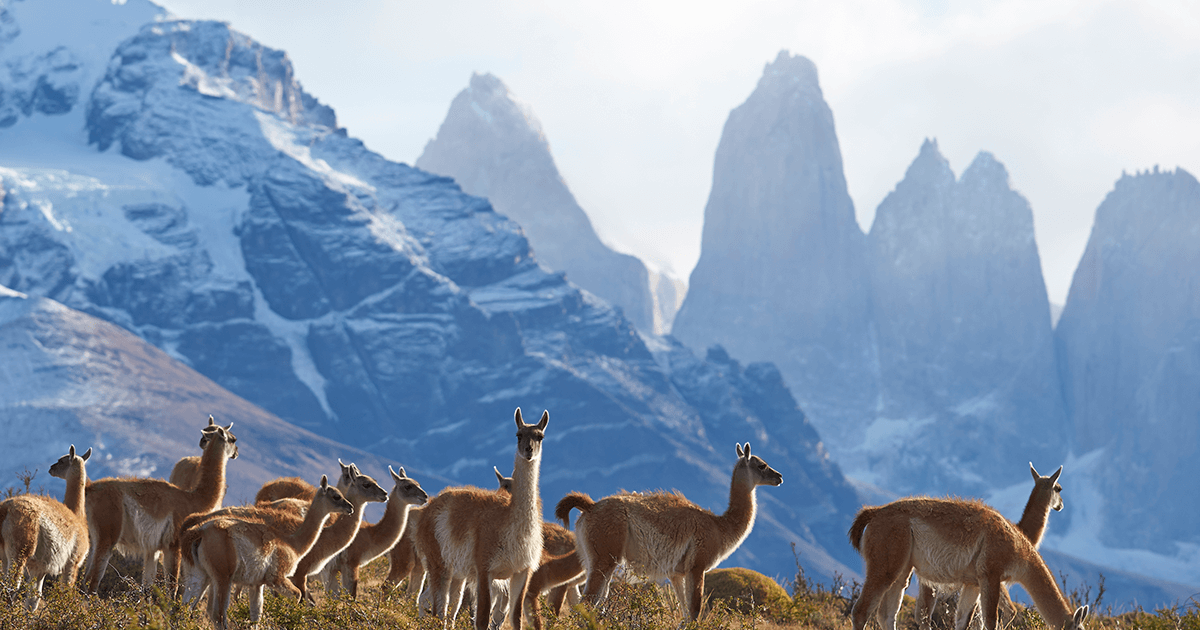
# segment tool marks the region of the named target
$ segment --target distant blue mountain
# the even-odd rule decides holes
[[[586,213],[578,204],[558,170],[541,126],[529,107],[517,102],[500,79],[492,75],[475,73],[468,87],[455,97],[436,137],[428,142],[415,165],[422,169],[451,177],[469,194],[486,197],[498,211],[520,223],[540,262],[551,269],[567,273],[567,279],[624,311],[625,316],[641,331],[655,332],[654,307],[646,266],[632,255],[617,253],[600,241]]]
[[[793,542],[810,572],[850,574],[859,561],[843,539],[857,499],[773,368],[756,364],[743,367],[717,352],[703,361],[669,338],[644,337],[620,311],[539,264],[520,226],[450,180],[379,156],[338,127],[332,110],[301,89],[288,58],[219,23],[161,19],[114,39],[108,22],[90,16],[77,24],[66,10],[59,31],[28,28],[17,35],[22,46],[0,49],[0,62],[15,64],[37,59],[41,38],[74,54],[77,97],[65,111],[20,113],[0,134],[0,283],[120,325],[239,396],[307,430],[449,480],[491,486],[491,466],[505,470],[514,454],[512,412],[519,405],[531,416],[550,410],[541,492],[548,511],[569,490],[600,496],[623,489],[676,488],[706,508],[725,509],[735,442],[748,442],[785,476],[784,486],[762,489],[759,526],[731,561],[782,577],[794,575]],[[102,56],[85,54],[51,38],[72,31],[82,41],[116,41]],[[153,7],[132,2],[102,7],[114,15],[130,15]],[[20,26],[30,3],[9,6],[9,17]]]
[[[1181,545],[1200,546],[1200,503],[1182,498],[1200,496],[1200,183],[1185,170],[1163,171],[1123,176],[1097,209],[1091,236],[1075,274],[1056,334],[1059,368],[1073,422],[1076,448],[1080,453],[1103,449],[1095,486],[1104,498],[1102,542],[1113,547],[1149,548],[1164,554],[1177,554]]]

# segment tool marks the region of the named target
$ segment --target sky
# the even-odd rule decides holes
[[[576,1],[542,0],[412,2],[408,0],[158,0],[178,17],[223,20],[268,46],[286,50],[305,89],[336,109],[341,125],[384,157],[412,164],[437,131],[454,96],[466,87],[472,72],[492,72],[539,118],[560,171],[605,242],[686,280],[697,259],[716,146],[728,113],[751,94],[767,62],[784,49],[813,59],[835,120],[849,189],[863,231],[869,230],[877,206],[900,180],[925,138],[934,138],[958,175],[980,151],[989,151],[1008,168],[1012,185],[1030,201],[1050,300],[1062,305],[1088,237],[1096,208],[1121,175],[1156,167],[1200,173],[1200,4],[1191,0],[899,0]]]

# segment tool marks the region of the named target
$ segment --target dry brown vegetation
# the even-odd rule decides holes
[[[730,589],[710,597],[706,615],[699,622],[683,624],[670,588],[629,579],[614,580],[610,597],[601,611],[577,608],[556,618],[543,606],[546,630],[751,630],[850,630],[848,613],[858,585],[839,581],[830,586],[809,581],[801,570],[779,590],[760,584],[750,571],[729,582]],[[97,597],[48,585],[44,607],[32,615],[19,605],[0,604],[0,629],[89,629],[160,628],[208,630],[211,626],[200,609],[195,612],[159,592],[148,598],[140,598],[140,561],[115,562]],[[380,589],[389,565],[384,557],[363,569],[363,591],[357,601],[345,597],[327,598],[318,589],[315,607],[268,593],[261,625],[262,630],[388,628],[440,630],[441,622],[430,617],[417,618],[415,604],[397,591],[385,596]],[[1194,600],[1175,607],[1117,613],[1103,606],[1103,592],[1074,592],[1069,597],[1073,603],[1090,603],[1098,612],[1088,620],[1088,630],[1200,630],[1200,603]],[[1007,627],[1013,630],[1048,630],[1032,606],[1020,611]],[[233,627],[248,628],[248,607],[244,597],[230,607],[230,620]],[[916,630],[913,599],[907,597],[899,618],[902,630]],[[950,628],[953,620],[953,601],[938,608],[934,628]],[[470,627],[469,612],[465,606],[455,626]],[[3,591],[0,598],[12,603],[14,593]],[[746,590],[739,592],[736,583],[744,581]]]
[[[631,578],[614,579],[610,595],[600,611],[577,607],[556,618],[543,606],[544,628],[552,630],[850,630],[849,612],[859,584],[838,579],[827,585],[810,579],[799,568],[794,578],[779,585],[754,572],[734,569],[706,581],[706,613],[699,622],[682,623],[672,589]],[[95,596],[48,581],[42,607],[33,615],[20,605],[20,597],[10,589],[6,579],[0,587],[0,630],[167,628],[175,630],[210,630],[203,605],[194,611],[156,588],[152,596],[142,597],[140,559],[115,557]],[[357,601],[343,596],[328,599],[318,586],[315,606],[267,593],[261,630],[388,628],[442,630],[440,621],[431,617],[418,618],[414,601],[402,596],[404,584],[385,595],[381,587],[389,569],[386,556],[362,568],[362,590]],[[1067,594],[1072,605],[1089,604],[1093,612],[1087,623],[1088,630],[1200,630],[1200,598],[1151,611],[1140,609],[1118,612],[1104,600],[1103,582],[1095,588],[1085,586]],[[1048,630],[1034,608],[1020,608],[1005,630]],[[934,630],[947,630],[953,626],[954,599],[942,603],[934,613]],[[229,614],[232,627],[249,627],[249,607],[244,597],[231,605]],[[913,598],[906,597],[898,620],[901,630],[917,630]],[[17,486],[0,493],[9,496],[34,489],[32,473]],[[469,610],[465,605],[455,626],[470,627]]]

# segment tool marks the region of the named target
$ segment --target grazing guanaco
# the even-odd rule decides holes
[[[188,530],[183,537],[182,544],[187,549],[186,560],[201,571],[212,587],[209,603],[209,616],[215,627],[224,630],[227,626],[227,613],[233,584],[250,587],[250,621],[255,625],[261,617],[264,587],[268,586],[296,597],[301,594],[291,579],[300,560],[316,543],[330,514],[352,515],[356,508],[324,476],[300,524],[292,522],[285,526],[274,520],[225,518],[212,519]]]
[[[453,621],[446,616],[452,582],[460,595],[464,581],[475,583],[475,626],[477,630],[487,630],[491,608],[491,580],[508,579],[511,604],[510,618],[513,630],[521,630],[522,608],[527,580],[540,559],[542,543],[541,505],[538,484],[543,441],[549,416],[545,411],[537,425],[525,424],[519,408],[513,414],[518,434],[511,496],[470,486],[447,489],[429,501],[420,519],[416,535],[416,549],[427,575],[433,614],[448,623]],[[418,607],[422,615],[426,608]]]
[[[636,571],[656,580],[666,578],[671,581],[688,620],[697,620],[701,612],[704,575],[735,551],[750,533],[756,516],[755,490],[759,485],[779,486],[783,477],[759,457],[752,455],[748,444],[736,446],[737,460],[731,477],[729,506],[724,514],[717,515],[696,505],[678,493],[622,493],[594,501],[583,493],[571,492],[556,505],[555,516],[567,526],[571,508],[582,511],[576,525],[576,547],[587,573],[584,598],[593,606],[605,598],[612,575],[622,561]]]
[[[87,482],[85,463],[91,456],[91,447],[81,455],[76,455],[75,446],[71,445],[68,452],[50,467],[49,475],[66,480],[66,489],[63,503],[46,496],[30,494],[15,496],[0,503],[0,555],[3,559],[3,578],[13,577],[13,591],[19,591],[23,575],[27,572],[33,591],[25,603],[32,610],[36,610],[40,603],[45,577],[63,575],[66,588],[73,588],[79,571],[85,560],[90,546],[85,507],[85,490]]]
[[[1030,462],[1030,470],[1035,483],[1017,527],[1033,545],[1035,549],[1039,547],[1043,537],[1051,510],[1062,511],[1064,504],[1061,495],[1062,487],[1057,482],[1063,470],[1062,466],[1050,476],[1041,476]],[[978,588],[974,585],[961,585],[955,618],[955,630],[965,630],[979,598]],[[921,630],[929,630],[935,598],[935,590],[932,584],[922,579],[916,604],[915,611]],[[1006,585],[1000,590],[1001,610],[1013,611],[1014,607]],[[950,593],[955,589],[944,587],[937,590],[937,596]]]
[[[411,507],[423,505],[427,502],[428,496],[418,483],[407,476],[402,466],[398,474],[389,466],[388,470],[394,481],[394,489],[388,497],[385,512],[382,518],[375,524],[363,523],[350,546],[338,554],[327,564],[322,572],[328,595],[337,591],[337,573],[341,572],[341,584],[353,598],[357,598],[360,568],[392,549],[397,544],[406,528]]]
[[[170,592],[174,594],[180,571],[179,536],[183,521],[193,514],[210,512],[220,505],[226,489],[225,471],[227,462],[237,457],[236,437],[231,433],[232,423],[227,427],[220,427],[210,415],[208,424],[202,431],[203,454],[201,458],[199,481],[193,489],[187,490],[160,479],[105,478],[87,485],[87,512],[91,546],[88,562],[87,581],[89,592],[95,593],[114,550],[120,550],[124,555],[137,554],[143,557],[143,587],[148,591],[153,584],[157,570],[157,554],[164,554]]]
[[[849,532],[850,541],[864,558],[866,567],[865,583],[852,611],[853,630],[863,630],[872,612],[885,630],[894,630],[904,591],[913,572],[923,581],[937,585],[975,585],[981,597],[983,622],[987,630],[996,630],[1001,589],[1004,582],[1018,582],[1023,586],[1050,628],[1070,630],[1081,630],[1088,613],[1087,605],[1073,611],[1055,583],[1052,575],[1028,537],[995,510],[979,501],[918,497],[898,500],[883,506],[861,508]]]

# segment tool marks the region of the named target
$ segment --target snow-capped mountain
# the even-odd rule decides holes
[[[782,472],[789,483],[761,491],[760,525],[731,561],[784,577],[795,571],[789,543],[798,543],[806,567],[821,574],[852,573],[858,559],[843,540],[856,498],[813,436],[794,444],[790,434],[804,426],[804,416],[766,368],[701,361],[667,339],[643,337],[621,312],[538,263],[521,227],[449,179],[379,157],[338,128],[333,111],[302,90],[286,57],[219,23],[160,19],[129,35],[101,59],[80,58],[98,71],[71,109],[51,115],[34,111],[0,132],[0,283],[117,324],[245,399],[316,433],[453,481],[492,486],[491,465],[504,467],[513,456],[512,409],[552,412],[542,468],[542,494],[548,507],[570,489],[602,495],[621,489],[677,488],[702,505],[721,511],[726,507],[734,441],[748,441]],[[685,393],[696,378],[725,389],[733,414]],[[10,6],[9,18],[20,27],[28,2]]]
[[[578,204],[556,167],[546,136],[529,106],[516,100],[501,80],[490,74],[473,74],[468,87],[455,97],[435,139],[430,140],[414,165],[424,170],[452,177],[466,193],[488,198],[496,210],[520,223],[539,261],[554,270],[566,272],[568,280],[621,309],[638,330],[654,333],[654,306],[645,265],[635,257],[614,251],[600,241],[586,213]]]
[[[845,180],[831,111],[823,99],[813,62],[783,51],[766,68],[753,94],[728,117],[716,154],[711,194],[705,209],[701,256],[691,276],[687,295],[673,325],[672,334],[696,350],[718,343],[739,360],[777,362],[801,405],[809,413],[837,457],[860,437],[862,425],[849,421],[875,405],[877,390],[870,325],[870,290],[866,262],[866,239],[856,222]]]
[[[869,236],[873,315],[881,397],[866,433],[889,432],[892,439],[865,442],[843,466],[866,471],[896,492],[983,493],[1028,461],[1052,470],[1066,460],[1070,432],[1057,379],[1049,305],[1034,237],[1033,214],[1026,200],[1010,187],[1007,170],[988,153],[980,153],[958,179],[932,141],[926,140],[904,178],[879,206]]]
[[[5,348],[0,368],[0,432],[4,437],[0,451],[0,487],[16,486],[18,472],[38,471],[33,485],[61,495],[62,487],[45,475],[48,466],[75,444],[79,450],[94,449],[87,471],[91,478],[120,475],[167,477],[178,458],[199,454],[198,440],[209,413],[225,425],[233,421],[240,455],[228,464],[226,505],[251,501],[262,483],[281,475],[299,475],[315,483],[322,474],[337,475],[337,458],[355,462],[370,475],[387,475],[386,466],[397,461],[347,447],[293,426],[234,395],[122,328],[66,307],[47,298],[32,297],[0,286],[0,347]],[[419,470],[410,470],[414,478],[426,483]],[[429,477],[435,487],[445,481]]]

